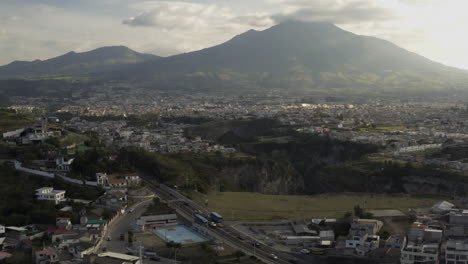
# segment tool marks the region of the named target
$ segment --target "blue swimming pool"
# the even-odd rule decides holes
[[[208,239],[194,231],[193,231],[188,228],[184,226],[175,226],[171,227],[168,227],[156,229],[154,232],[165,241],[172,241],[177,243],[186,244],[196,243],[201,242],[208,241]]]

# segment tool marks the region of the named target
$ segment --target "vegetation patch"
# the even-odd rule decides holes
[[[359,194],[352,193],[348,194],[328,194],[308,196],[268,195],[255,193],[237,192],[219,192],[206,195],[196,194],[192,194],[196,201],[203,205],[207,200],[207,206],[210,211],[215,211],[221,214],[226,219],[232,221],[274,221],[324,217],[341,217],[347,212],[351,212],[356,205],[366,210],[391,209],[399,209],[403,212],[408,212],[408,209],[421,208],[429,207],[442,199],[448,199],[441,197],[423,197],[400,194],[390,195],[381,195]]]

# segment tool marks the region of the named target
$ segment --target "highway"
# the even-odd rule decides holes
[[[212,228],[206,227],[210,235],[223,242],[235,248],[240,250],[249,255],[254,255],[263,262],[273,264],[287,264],[296,263],[300,264],[305,263],[314,263],[309,261],[306,262],[293,256],[293,255],[280,252],[270,247],[262,245],[261,247],[254,248],[251,239],[241,240],[239,238],[242,234],[227,225],[223,228]],[[167,186],[147,177],[144,177],[150,188],[162,199],[168,202],[169,205],[177,211],[177,214],[187,222],[193,223],[194,215],[195,212],[200,211],[206,216],[210,213],[203,207],[187,198],[177,191]],[[277,255],[278,259],[272,259],[271,254]]]

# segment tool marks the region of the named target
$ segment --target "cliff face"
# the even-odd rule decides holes
[[[265,194],[298,194],[303,192],[304,184],[302,177],[296,172],[289,162],[285,161],[258,160],[254,163],[241,165],[240,166],[224,168],[221,172],[223,179],[228,185],[237,186],[243,191],[264,193]]]

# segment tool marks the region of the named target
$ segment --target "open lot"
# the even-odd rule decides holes
[[[237,221],[275,221],[319,217],[339,217],[348,211],[352,211],[354,206],[358,205],[368,210],[385,209],[399,209],[403,212],[408,212],[408,209],[430,207],[437,202],[444,199],[443,197],[421,197],[405,195],[380,195],[358,194],[331,194],[307,196],[265,195],[256,193],[236,192],[224,192],[220,193],[205,195],[191,195],[201,204],[208,199],[208,210],[220,213],[226,220]]]

